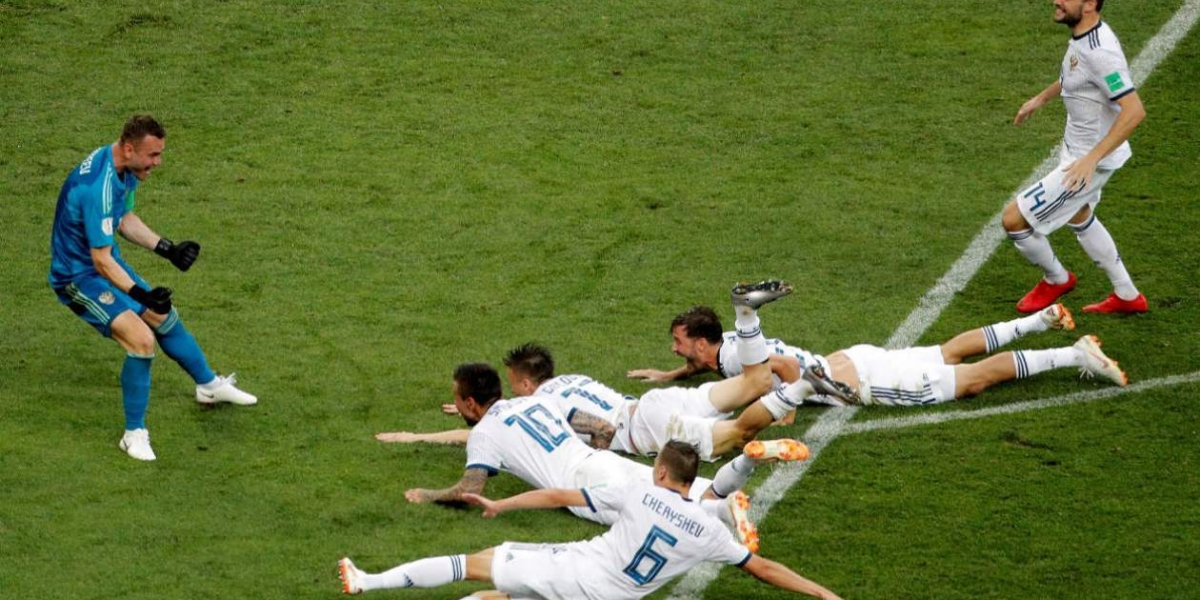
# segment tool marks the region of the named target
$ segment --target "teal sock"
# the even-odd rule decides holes
[[[176,310],[172,308],[166,320],[155,331],[158,342],[164,353],[175,361],[190,375],[197,385],[205,384],[213,381],[216,376],[207,363],[206,357],[193,336],[184,325],[180,319]]]
[[[127,430],[145,429],[145,415],[148,408],[151,379],[150,375],[153,356],[142,356],[128,353],[123,366],[120,378],[122,386],[123,403]]]

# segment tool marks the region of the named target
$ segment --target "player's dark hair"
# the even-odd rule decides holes
[[[165,139],[166,133],[165,128],[150,115],[142,114],[131,116],[124,126],[119,141],[120,144],[129,143],[138,144],[147,136],[151,136],[161,139]]]
[[[690,338],[702,338],[714,344],[722,340],[723,328],[720,319],[712,308],[705,306],[695,306],[678,315],[671,321],[671,329],[672,333],[678,326],[683,326],[685,335]]]
[[[555,367],[550,351],[545,347],[532,343],[526,343],[508,352],[503,361],[504,365],[518,374],[531,378],[538,384],[554,377]]]
[[[463,398],[471,398],[479,405],[485,408],[489,406],[501,397],[501,385],[499,376],[495,369],[486,363],[466,363],[458,366],[454,373],[454,380],[458,385],[458,391]]]
[[[659,453],[658,458],[659,463],[667,468],[669,478],[674,482],[690,486],[694,481],[697,475],[700,460],[699,455],[695,447],[680,440],[671,440],[666,443]]]
[[[1105,0],[1095,0],[1097,13],[1099,13],[1102,9]]]

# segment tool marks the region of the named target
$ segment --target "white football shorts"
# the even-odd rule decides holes
[[[636,410],[629,422],[631,442],[639,454],[651,455],[657,453],[670,438],[668,432],[672,421],[687,417],[715,422],[716,420],[727,417],[730,413],[721,413],[714,407],[709,399],[711,390],[718,382],[708,382],[696,388],[675,387],[652,390],[643,395],[638,402]],[[696,440],[686,439],[702,452],[703,435]],[[710,456],[712,444],[710,423],[707,444]]]
[[[875,404],[899,406],[926,405],[954,400],[956,396],[955,366],[945,364],[940,346],[915,347],[897,350],[889,350],[869,345],[857,345],[843,351],[853,363],[858,373],[860,399],[864,405]]]
[[[497,589],[515,599],[520,598],[552,600],[587,597],[579,582],[582,578],[567,549],[567,544],[536,544],[504,542],[493,550],[492,579]],[[588,568],[585,564],[580,567]]]
[[[1085,206],[1095,206],[1100,201],[1102,188],[1115,171],[1096,169],[1088,189],[1080,191],[1067,190],[1062,184],[1064,169],[1071,161],[1062,163],[1039,181],[1017,194],[1016,199],[1018,208],[1025,219],[1038,234],[1047,235],[1063,226]]]

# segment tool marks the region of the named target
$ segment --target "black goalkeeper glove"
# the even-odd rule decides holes
[[[165,315],[169,313],[172,307],[172,290],[164,287],[158,287],[149,291],[135,284],[129,291],[127,295],[153,312]]]
[[[182,271],[187,271],[197,259],[200,252],[200,246],[197,242],[191,241],[185,241],[175,244],[170,240],[162,237],[156,246],[155,251],[157,254],[166,258],[176,267]]]

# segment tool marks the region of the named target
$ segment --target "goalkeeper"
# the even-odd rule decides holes
[[[165,354],[180,364],[196,383],[196,400],[202,404],[229,403],[252,406],[258,399],[236,388],[234,376],[222,377],[213,372],[197,342],[183,324],[173,304],[171,289],[151,286],[125,262],[116,244],[115,232],[138,246],[155,251],[182,271],[187,271],[199,256],[200,245],[189,240],[177,244],[157,234],[133,213],[137,188],[161,162],[166,132],[150,115],[136,115],[127,121],[117,142],[97,149],[69,174],[59,193],[52,232],[49,282],[61,302],[101,334],[115,340],[127,353],[120,376],[125,417],[125,433],[117,446],[134,458],[147,461],[155,459],[145,422],[151,383],[150,370],[157,342]]]

